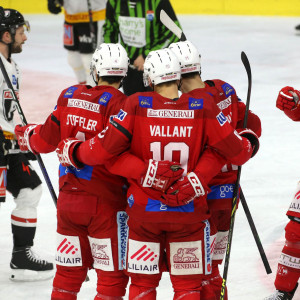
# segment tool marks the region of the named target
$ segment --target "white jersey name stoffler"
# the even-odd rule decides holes
[[[0,106],[0,125],[3,131],[14,133],[15,124],[13,119],[15,110],[17,109],[12,92],[9,88],[3,76],[2,72],[0,72],[0,93],[1,97]],[[3,63],[14,90],[18,98],[19,93],[19,89],[20,73],[19,69],[16,63],[12,59],[10,63],[1,53],[0,56]]]

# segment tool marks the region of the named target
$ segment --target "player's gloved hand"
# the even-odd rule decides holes
[[[66,138],[59,143],[56,149],[56,152],[61,165],[65,167],[72,166],[78,169],[83,168],[84,164],[77,160],[75,153],[77,149],[80,145],[83,142],[79,140],[74,138]]]
[[[239,134],[239,135],[244,137],[248,139],[250,142],[252,146],[252,153],[251,157],[255,156],[259,148],[260,142],[259,144],[259,139],[255,132],[250,129],[246,128],[244,129],[236,129],[236,130]]]
[[[187,204],[193,200],[197,197],[204,196],[206,193],[207,188],[204,187],[197,175],[193,172],[191,172],[174,183],[162,196],[159,200],[165,204],[169,206],[181,206]]]
[[[276,103],[276,107],[280,109],[281,110],[292,110],[296,108],[298,106],[300,97],[300,91],[296,90],[292,87],[287,86],[283,88],[279,92]]]
[[[142,173],[140,184],[145,188],[151,188],[163,192],[169,188],[173,183],[181,177],[184,171],[179,164],[175,162],[165,161],[157,161],[150,159],[147,165],[143,174]]]
[[[37,153],[31,148],[30,143],[30,136],[33,134],[34,130],[38,125],[34,124],[29,124],[24,126],[20,125],[16,125],[15,128],[15,133],[18,140],[18,143],[21,151],[30,151],[35,154]]]
[[[48,8],[49,12],[51,12],[53,14],[59,14],[62,10],[60,4],[57,0],[48,0]]]

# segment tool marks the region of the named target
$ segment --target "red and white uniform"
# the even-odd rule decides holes
[[[58,220],[57,231],[58,235],[56,260],[57,270],[53,285],[52,299],[66,299],[61,297],[66,293],[75,300],[88,269],[93,265],[98,275],[97,289],[98,293],[107,296],[124,296],[128,279],[122,271],[122,267],[125,256],[127,217],[124,211],[126,206],[126,198],[125,179],[109,173],[103,165],[95,166],[86,165],[81,169],[59,166],[59,194],[57,206],[57,214]],[[82,140],[90,139],[105,128],[111,115],[116,114],[122,106],[126,96],[111,86],[98,86],[93,88],[85,85],[76,85],[62,91],[58,99],[57,105],[52,113],[43,125],[38,125],[30,139],[30,144],[33,150],[40,153],[45,153],[53,151],[61,140],[68,137],[76,137]]]
[[[204,91],[198,91],[195,97],[185,93],[178,99],[173,100],[163,97],[155,92],[143,93],[137,93],[127,98],[124,108],[111,120],[106,132],[80,145],[76,153],[77,158],[82,162],[91,165],[99,164],[127,150],[144,161],[150,159],[176,161],[182,165],[186,173],[193,171],[199,173],[201,178],[206,178],[208,169],[201,167],[208,163],[199,159],[206,146],[210,146],[235,163],[242,164],[250,158],[252,150],[248,142],[236,135],[225,117],[215,104],[212,97]],[[130,186],[127,195],[129,222],[129,239],[127,269],[131,276],[130,299],[134,299],[134,294],[139,295],[141,291],[137,292],[136,286],[144,286],[146,292],[148,288],[153,288],[150,299],[155,299],[155,288],[158,284],[161,275],[162,259],[162,251],[166,248],[168,264],[175,293],[175,298],[186,290],[200,290],[203,277],[211,272],[211,265],[209,235],[210,231],[207,220],[209,216],[207,204],[204,198],[198,198],[188,204],[178,207],[169,207],[155,199],[151,199],[134,180],[129,180]],[[182,262],[189,258],[191,263],[184,267]]]
[[[214,287],[217,298],[220,294],[222,279],[219,274],[218,264],[221,264],[224,258],[227,245],[228,235],[230,224],[234,187],[237,177],[238,166],[227,161],[224,165],[221,170],[209,183],[209,187],[211,191],[207,196],[207,201],[211,216],[210,221],[212,228],[212,235],[213,255],[212,284]],[[210,93],[214,96],[214,101],[225,116],[234,129],[243,128],[243,124],[246,106],[238,97],[234,88],[229,84],[221,80],[209,80],[204,82],[205,86],[204,90]],[[259,117],[249,110],[248,117],[247,128],[252,129],[260,138],[261,132],[261,123]],[[189,93],[192,95],[203,89],[197,89]]]
[[[300,277],[300,196],[300,185],[299,181],[296,190],[295,195],[287,211],[287,215],[290,220],[285,229],[285,237],[286,241],[279,259],[278,267],[275,282],[275,286],[277,290],[285,291],[290,292],[294,290]],[[284,113],[291,119],[295,121],[300,121],[300,107],[296,105],[296,108],[290,109],[284,109]]]

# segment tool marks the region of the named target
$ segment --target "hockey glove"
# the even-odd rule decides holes
[[[287,86],[283,88],[279,92],[276,103],[276,107],[280,109],[281,110],[292,110],[294,109],[298,106],[299,102],[300,95],[300,91],[296,90],[292,87]]]
[[[193,171],[187,175],[183,177],[172,185],[162,196],[160,200],[165,204],[169,206],[181,206],[187,204],[192,201],[197,197],[204,196],[206,193],[206,191],[197,175]]]
[[[34,124],[29,124],[24,126],[20,125],[16,125],[15,130],[16,138],[17,136],[19,146],[21,151],[30,151],[35,154],[37,153],[31,148],[30,143],[30,136],[33,134],[34,130],[38,125]]]
[[[255,132],[250,129],[244,128],[246,129],[236,129],[240,136],[247,138],[250,142],[252,146],[252,153],[251,157],[255,156],[259,148],[260,142],[259,144],[259,139]]]
[[[157,161],[150,159],[147,165],[144,173],[141,177],[141,183],[142,187],[146,188],[150,188],[164,192],[166,190],[177,180],[181,178],[182,174],[184,171],[178,163],[167,161]]]
[[[53,14],[59,14],[62,10],[60,4],[57,0],[48,0],[48,8],[49,12],[51,12]]]
[[[71,166],[75,167],[77,169],[83,168],[84,164],[78,161],[75,156],[75,152],[82,142],[82,141],[79,140],[74,138],[66,138],[59,143],[56,149],[56,152],[59,160],[62,166],[66,167]]]

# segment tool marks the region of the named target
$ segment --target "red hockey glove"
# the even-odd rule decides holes
[[[300,96],[300,91],[296,90],[292,87],[287,86],[283,88],[279,92],[276,103],[276,107],[280,109],[281,110],[291,110],[295,109],[298,105]]]
[[[20,148],[21,151],[30,151],[34,153],[34,154],[38,154],[31,148],[30,144],[30,140],[29,142],[30,137],[33,133],[34,129],[39,125],[33,124],[29,124],[24,126],[20,125],[16,125],[15,128],[15,133],[18,140],[18,144]]]
[[[74,154],[76,150],[80,145],[83,142],[79,140],[74,138],[68,138],[63,140],[57,145],[56,152],[59,160],[62,166],[66,167],[68,166],[72,166],[78,169],[83,168],[84,164],[78,161],[75,156]]]
[[[259,139],[255,132],[250,129],[244,128],[246,129],[236,129],[240,136],[247,138],[250,142],[252,146],[253,151],[251,157],[255,156],[259,148],[260,142],[259,144]]]
[[[144,173],[141,177],[141,182],[142,187],[147,188],[151,188],[156,190],[163,191],[167,190],[173,183],[181,177],[184,171],[178,163],[167,161],[157,161],[150,159],[147,165]]]
[[[187,204],[193,200],[197,197],[204,196],[206,193],[206,191],[197,175],[193,171],[187,175],[183,177],[172,185],[162,196],[160,200],[165,204],[169,206],[179,206]]]

